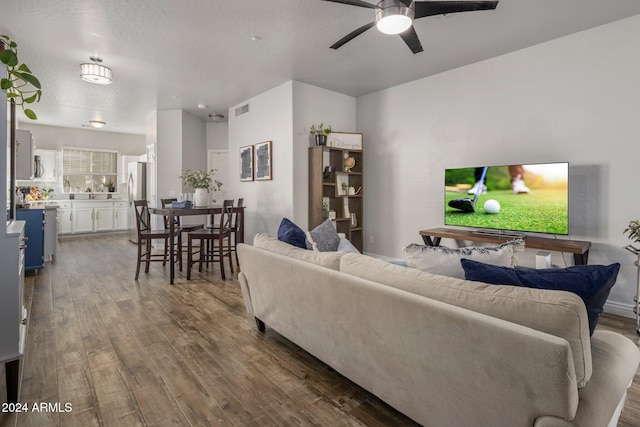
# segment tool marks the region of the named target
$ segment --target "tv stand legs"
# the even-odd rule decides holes
[[[587,265],[589,252],[588,249],[585,253],[581,254],[574,254],[574,261],[575,265]]]
[[[261,332],[265,332],[266,328],[266,327],[265,323],[256,317],[255,316],[255,321],[259,331]]]
[[[441,237],[434,237],[432,240],[431,236],[423,235],[422,236],[423,240],[426,245],[431,246],[438,246],[440,245]]]

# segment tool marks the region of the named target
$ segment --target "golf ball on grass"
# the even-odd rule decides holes
[[[484,203],[483,207],[486,213],[491,214],[495,214],[499,212],[500,210],[500,206],[499,202],[494,199],[489,199]]]

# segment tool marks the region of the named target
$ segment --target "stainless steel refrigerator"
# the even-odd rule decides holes
[[[127,192],[128,198],[128,232],[129,240],[137,244],[137,235],[136,216],[134,202],[136,200],[146,200],[147,196],[146,173],[146,162],[132,162],[128,164]]]

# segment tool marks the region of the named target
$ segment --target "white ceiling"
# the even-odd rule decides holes
[[[386,36],[373,28],[335,51],[328,47],[353,30],[373,20],[373,10],[317,0],[0,0],[0,34],[8,34],[18,43],[21,61],[28,64],[43,86],[42,101],[34,106],[40,124],[79,128],[93,120],[102,120],[108,123],[101,131],[145,134],[145,117],[154,110],[183,109],[206,120],[211,113],[227,114],[228,108],[289,80],[297,80],[353,96],[359,96],[533,45],[640,13],[640,0],[501,0],[495,10],[423,18],[413,23],[425,51],[414,56],[398,36]],[[84,82],[79,77],[79,65],[97,53],[113,71],[114,84],[103,86]],[[198,109],[197,104],[206,104],[208,108]]]

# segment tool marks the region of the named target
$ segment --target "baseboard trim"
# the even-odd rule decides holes
[[[635,319],[637,317],[633,311],[634,305],[624,304],[620,303],[611,301],[607,301],[604,306],[604,312],[624,317]]]

